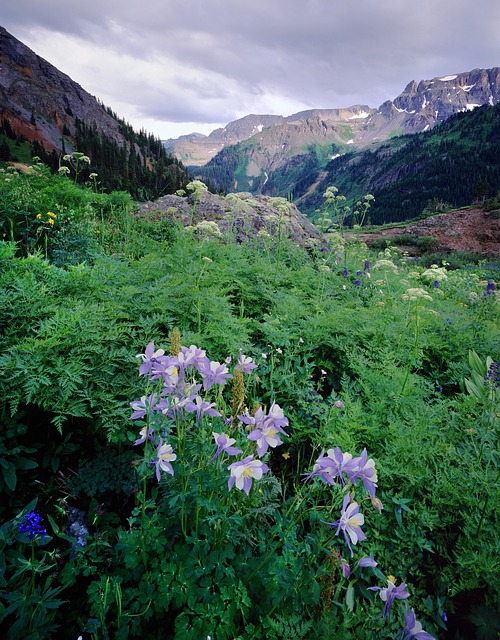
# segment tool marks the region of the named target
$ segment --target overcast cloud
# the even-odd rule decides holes
[[[374,108],[400,94],[408,82],[482,68],[500,66],[500,2],[496,0],[355,0],[351,2],[334,0],[85,0],[10,0],[0,11],[1,24],[12,34],[138,128],[142,127],[164,139],[195,131],[206,133],[250,113],[288,115],[309,108],[340,108],[362,103]]]

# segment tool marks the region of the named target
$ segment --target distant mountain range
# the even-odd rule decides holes
[[[244,152],[246,158],[248,186],[252,187],[260,173],[274,169],[294,156],[307,154],[306,146],[313,145],[330,148],[334,145],[337,153],[354,148],[363,148],[396,135],[416,133],[429,130],[455,113],[472,109],[483,104],[493,105],[500,101],[500,67],[488,70],[478,69],[468,72],[439,77],[432,80],[411,81],[400,95],[392,101],[386,101],[377,109],[364,105],[357,105],[346,108],[307,110],[286,117],[269,115],[249,115],[212,132],[209,136],[197,133],[163,141],[164,145],[169,149],[186,165],[192,167],[205,165],[219,152],[229,145],[234,145],[245,141]]]
[[[148,197],[173,192],[187,183],[188,175],[181,162],[166,152],[160,140],[142,131],[137,133],[125,122],[68,76],[40,57],[0,26],[0,134],[19,143],[29,143],[36,155],[56,169],[60,162],[60,156],[75,150],[85,153],[91,160],[90,170],[98,173],[101,185],[109,189],[127,189],[137,197]]]
[[[291,198],[305,214],[313,217],[317,208],[322,206],[322,193],[330,183],[340,188],[351,205],[364,193],[372,193],[376,199],[371,214],[380,221],[403,220],[419,214],[429,198],[443,199],[454,205],[470,204],[478,182],[488,183],[490,195],[495,195],[500,186],[497,176],[499,160],[495,147],[499,143],[494,137],[500,111],[496,107],[500,102],[500,67],[487,70],[480,69],[419,82],[410,82],[401,95],[375,109],[362,105],[339,109],[305,111],[286,118],[279,116],[248,116],[213,132],[210,136],[187,136],[179,142],[170,142],[168,148],[175,153],[189,146],[191,157],[221,147],[205,165],[189,168],[193,175],[226,192],[239,191]],[[455,117],[453,137],[448,134],[446,124]],[[489,116],[474,114],[481,108],[492,111]],[[425,135],[434,142],[424,144]],[[416,147],[420,158],[415,165]]]
[[[0,27],[0,160],[15,154],[19,145],[27,145],[56,171],[64,154],[77,149],[92,158],[90,170],[98,173],[102,188],[129,190],[136,199],[149,200],[184,187],[191,177],[199,177],[215,190],[247,192],[291,198],[311,218],[322,205],[322,194],[328,185],[335,184],[351,204],[368,191],[376,197],[371,209],[372,221],[404,220],[419,213],[428,200],[443,199],[453,205],[467,205],[476,194],[497,195],[500,190],[500,108],[500,68],[480,69],[408,84],[401,95],[375,109],[363,104],[345,108],[304,111],[287,117],[276,115],[249,115],[207,135],[195,134],[163,142],[143,131],[138,132],[71,79]],[[190,177],[183,163],[192,168]]]

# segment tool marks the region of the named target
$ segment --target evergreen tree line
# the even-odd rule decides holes
[[[240,164],[240,156],[239,152],[241,145],[235,144],[223,149],[218,153],[204,166],[193,168],[192,170],[196,177],[213,188],[210,190],[220,191],[227,193],[234,191],[235,174]]]
[[[71,146],[88,156],[91,161],[90,165],[83,166],[78,178],[78,182],[87,182],[91,173],[97,173],[96,183],[102,191],[127,190],[136,200],[148,200],[183,189],[190,180],[188,172],[181,161],[167,153],[160,140],[142,130],[136,133],[131,126],[117,118],[120,130],[126,140],[126,144],[120,144],[99,133],[95,124],[89,125],[76,117],[74,141]],[[69,145],[63,136],[63,149],[61,155],[55,151],[47,152],[42,143],[35,141],[31,144],[33,158],[37,156],[55,172],[65,163],[62,159]],[[8,120],[4,118],[0,126],[0,134],[17,141],[24,142],[26,138],[15,134]],[[4,161],[13,160],[8,143],[4,140],[0,145],[0,160]]]

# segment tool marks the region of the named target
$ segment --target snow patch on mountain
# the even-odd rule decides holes
[[[359,119],[364,119],[370,116],[370,113],[365,111],[363,111],[357,114],[354,114],[348,118],[348,120]]]

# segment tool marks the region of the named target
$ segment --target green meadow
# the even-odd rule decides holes
[[[262,233],[240,245],[230,236],[195,233],[170,220],[139,216],[128,192],[99,193],[91,181],[86,187],[35,162],[30,173],[0,169],[0,629],[7,640],[63,639],[290,640],[298,639],[495,639],[499,630],[498,433],[500,415],[499,264],[485,260],[469,264],[441,256],[430,266],[389,246],[379,252],[336,231],[325,235],[323,242],[300,248],[285,238]]]

